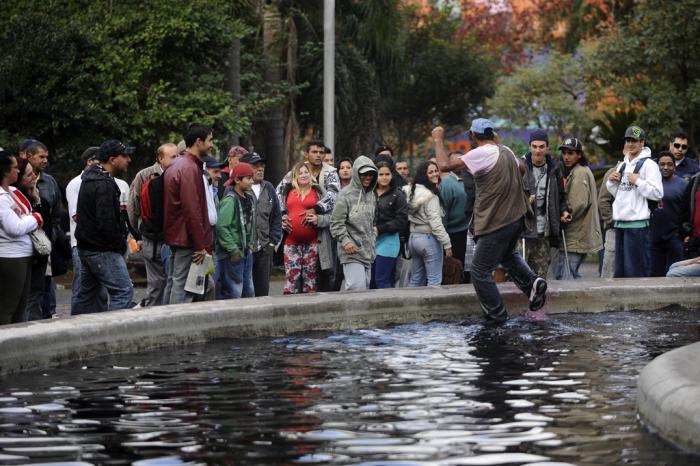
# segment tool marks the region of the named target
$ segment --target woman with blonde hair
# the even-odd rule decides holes
[[[322,192],[319,186],[313,182],[311,172],[304,163],[297,163],[292,170],[291,182],[283,187],[280,198],[283,228],[286,233],[284,248],[285,277],[284,294],[309,293],[317,291],[317,283],[319,262],[318,257],[318,217],[314,211],[314,207],[322,196]]]

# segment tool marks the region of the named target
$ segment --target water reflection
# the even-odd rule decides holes
[[[16,375],[0,381],[0,464],[20,464],[56,461],[111,465],[288,464],[513,465],[698,464],[698,459],[675,450],[640,428],[635,415],[635,381],[639,370],[657,353],[698,338],[698,319],[691,312],[673,311],[643,314],[558,315],[535,323],[519,317],[500,328],[484,327],[480,321],[397,326],[393,328],[351,331],[333,335],[311,334],[276,340],[220,341],[179,351],[164,351],[104,358],[48,371]]]

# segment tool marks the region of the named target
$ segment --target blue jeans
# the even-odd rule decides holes
[[[615,269],[614,278],[637,277],[648,277],[651,271],[650,250],[650,231],[648,227],[641,228],[616,228],[615,259]]]
[[[372,278],[370,288],[375,289],[379,289],[394,288],[394,279],[397,259],[395,258],[377,255],[374,263],[372,266]]]
[[[74,310],[75,304],[77,300],[79,289],[79,285],[82,273],[83,266],[79,256],[78,247],[72,247],[73,277],[71,288],[72,295],[71,300],[71,314],[77,314]],[[108,297],[107,290],[101,286],[100,293],[98,298],[100,302],[98,306],[101,309],[107,309]]]
[[[689,260],[681,261],[675,263],[671,265],[669,270],[666,275],[668,277],[700,277],[700,264],[689,264],[687,263],[693,259]]]
[[[99,312],[110,310],[123,309],[130,307],[133,296],[133,287],[123,255],[118,253],[105,251],[99,252],[79,250],[79,256],[82,266],[77,296],[72,304],[71,315]],[[108,306],[100,299],[100,295],[102,287],[106,288],[110,301]]]
[[[409,244],[412,258],[411,263],[411,277],[409,283],[409,287],[414,287],[425,286],[427,281],[427,286],[437,286],[441,285],[442,278],[443,256],[443,250],[442,245],[432,233],[414,233],[410,233]]]
[[[471,277],[482,311],[487,318],[497,321],[504,321],[507,317],[507,311],[493,278],[493,272],[500,263],[506,270],[513,281],[519,289],[529,296],[533,283],[537,276],[528,266],[516,249],[521,234],[524,230],[524,220],[520,219],[491,233],[479,236],[477,240],[471,267]]]
[[[565,254],[563,250],[560,250],[558,256],[555,271],[555,276],[556,280],[578,279],[583,278],[579,272],[579,269],[587,254],[582,254],[571,252]],[[566,273],[567,257],[568,255],[569,274]]]
[[[247,255],[234,262],[228,258],[219,259],[217,262],[216,273],[216,286],[217,290],[216,299],[235,299],[243,297],[252,297],[255,295],[254,290],[253,277],[252,273],[253,269],[253,254],[248,251]]]

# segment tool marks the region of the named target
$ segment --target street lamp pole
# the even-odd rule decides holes
[[[323,125],[324,144],[334,151],[334,139],[335,93],[335,0],[324,0],[324,70]]]

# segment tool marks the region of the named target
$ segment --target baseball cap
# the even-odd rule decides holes
[[[243,162],[239,162],[232,170],[230,174],[230,178],[235,180],[247,176],[254,176],[254,171],[251,165],[247,163]]]
[[[631,138],[636,140],[640,140],[645,139],[645,133],[640,127],[636,126],[631,126],[626,129],[624,137],[627,138]]]
[[[32,144],[39,142],[38,140],[31,138],[30,138],[23,140],[20,144],[19,149],[20,151],[24,151]]]
[[[548,142],[548,135],[546,130],[544,129],[539,128],[534,130],[530,133],[529,142],[530,144],[534,141],[539,141]]]
[[[206,168],[222,168],[228,165],[226,164],[228,163],[217,161],[214,157],[210,156],[205,156],[203,160],[206,166]]]
[[[374,152],[375,157],[381,153],[382,152],[387,151],[391,153],[393,156],[393,151],[392,147],[387,144],[381,143],[383,144],[378,145]]]
[[[243,156],[248,153],[248,150],[241,146],[234,146],[230,147],[227,153],[227,157],[233,157],[231,156],[239,157],[239,158]]]
[[[375,168],[369,165],[364,165],[366,166],[362,166],[358,171],[358,174],[363,175],[363,174],[372,173],[376,173],[377,171]]]
[[[114,139],[104,141],[99,148],[99,154],[98,159],[102,162],[106,162],[111,157],[115,157],[121,155],[128,156],[132,155],[135,151],[135,147],[127,146],[121,142]]]
[[[581,142],[576,138],[568,138],[564,140],[564,141],[558,148],[558,150],[565,149],[567,149],[577,151],[583,151],[583,146]]]
[[[473,120],[471,125],[470,130],[471,131],[478,134],[484,134],[488,128],[494,129],[495,125],[490,120],[483,118],[478,118]]]
[[[253,165],[257,163],[265,163],[265,158],[264,158],[259,154],[255,152],[247,152],[242,158],[241,156],[240,162],[243,162],[248,164]]]
[[[81,159],[83,163],[87,163],[89,161],[97,159],[99,154],[100,148],[101,147],[95,146],[91,146],[86,149],[81,155]]]

